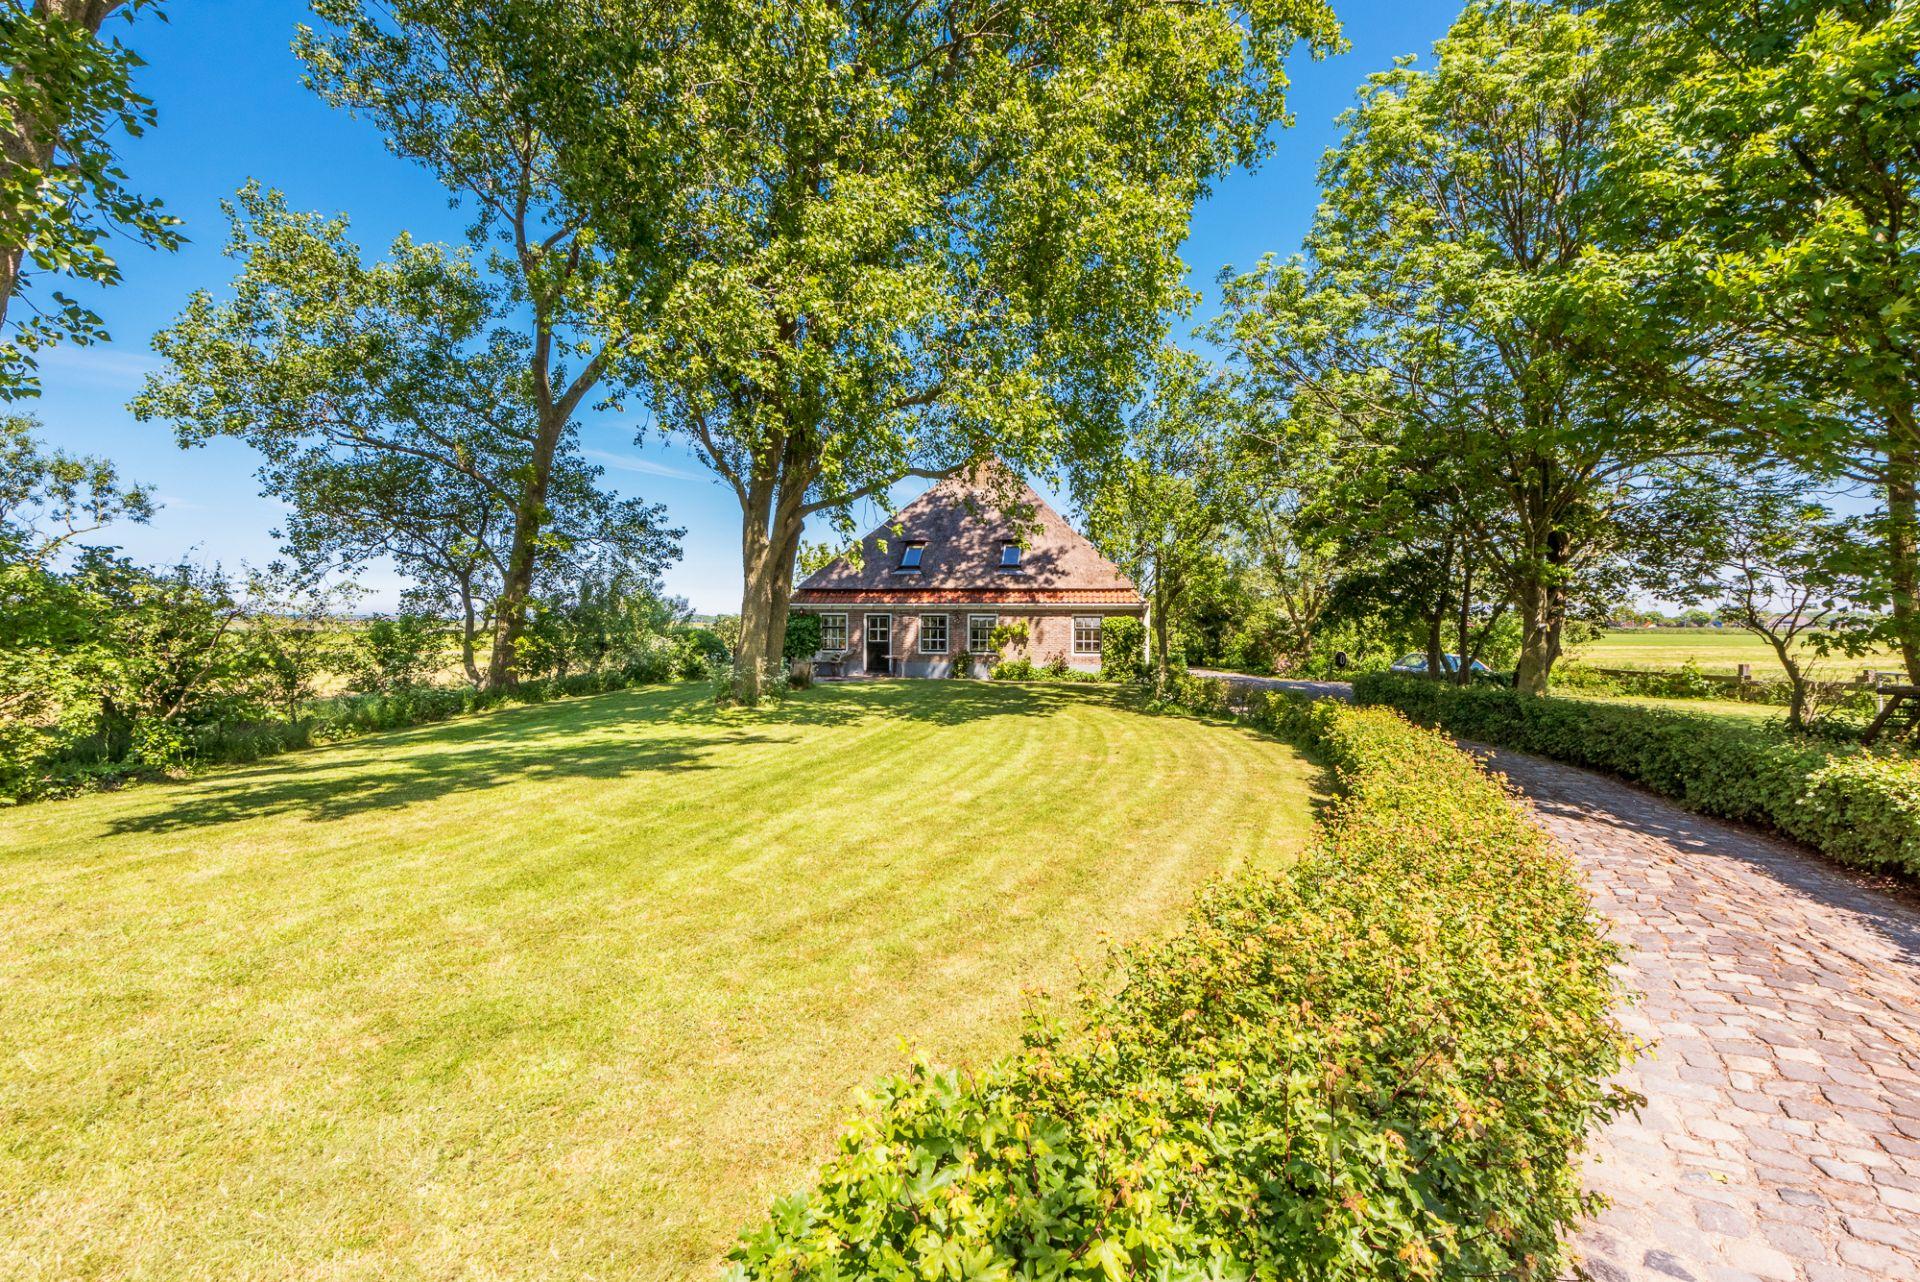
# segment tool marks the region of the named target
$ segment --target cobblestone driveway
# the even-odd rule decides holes
[[[1588,1273],[1601,1282],[1813,1282],[1920,1279],[1920,894],[1878,889],[1785,842],[1695,815],[1650,794],[1593,773],[1506,751],[1475,748],[1491,767],[1506,774],[1577,860],[1598,906],[1628,950],[1626,981],[1644,1000],[1622,1014],[1627,1028],[1656,1047],[1626,1077],[1649,1103],[1599,1137],[1587,1183],[1614,1203],[1578,1239]],[[1345,683],[1279,681],[1219,673],[1238,684],[1350,699]]]
[[[1631,1032],[1658,1045],[1628,1076],[1649,1104],[1602,1136],[1588,1182],[1615,1203],[1579,1238],[1589,1273],[1604,1282],[1640,1279],[1733,1282],[1749,1279],[1920,1279],[1920,898],[1875,889],[1784,843],[1691,814],[1656,797],[1584,771],[1497,750],[1483,754],[1529,797],[1542,820],[1574,854],[1600,907],[1629,951],[1627,980],[1645,999],[1623,1017]]]

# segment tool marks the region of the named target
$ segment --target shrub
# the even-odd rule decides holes
[[[1631,1101],[1602,1083],[1621,1065],[1626,1041],[1610,1017],[1614,952],[1597,928],[1574,876],[1554,847],[1464,755],[1392,714],[1256,698],[1247,715],[1316,740],[1346,790],[1315,850],[1284,874],[1243,874],[1212,885],[1174,937],[1118,953],[1118,987],[1083,990],[1073,1026],[1030,1025],[1021,1051],[973,1077],[920,1066],[883,1084],[810,1190],[781,1202],[732,1254],[735,1278],[1069,1277],[1400,1279],[1555,1276],[1565,1264],[1560,1235],[1587,1211],[1575,1164],[1589,1129]],[[1184,686],[1210,706],[1225,700]]]
[[[820,620],[817,615],[794,613],[788,615],[783,648],[783,657],[790,662],[796,659],[810,659],[819,651],[822,633]]]
[[[1845,862],[1920,875],[1920,760],[1871,752],[1860,745],[1790,734],[1782,727],[1763,724],[1742,727],[1714,717],[1632,705],[1537,697],[1496,689],[1465,690],[1387,675],[1357,677],[1353,688],[1360,703],[1393,705],[1421,724],[1440,727],[1465,738],[1501,745],[1588,767],[1649,787],[1689,808],[1723,818],[1763,824]]]
[[[1142,620],[1128,616],[1109,616],[1102,621],[1101,654],[1101,673],[1104,678],[1112,681],[1131,682],[1143,679],[1146,669],[1145,648],[1145,628]]]
[[[657,668],[643,658],[626,669],[572,674],[568,677],[525,681],[509,692],[493,693],[462,686],[401,685],[388,692],[351,695],[313,701],[303,708],[299,719],[230,719],[176,729],[157,722],[164,734],[136,731],[131,753],[123,760],[110,759],[96,744],[81,742],[60,758],[14,776],[0,776],[0,804],[64,797],[131,779],[215,765],[257,761],[290,750],[338,741],[362,734],[431,723],[509,703],[538,703],[561,697],[602,693],[667,679],[650,675]],[[678,649],[667,649],[670,661],[676,658]]]
[[[1032,680],[1035,676],[1035,669],[1031,661],[1023,657],[1018,659],[1002,661],[994,665],[991,671],[991,677],[995,680]]]
[[[404,613],[390,617],[378,617],[369,621],[358,636],[354,654],[350,658],[350,679],[355,689],[364,692],[388,692],[427,682],[446,649],[442,624],[426,615]]]

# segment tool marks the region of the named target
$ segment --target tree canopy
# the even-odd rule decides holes
[[[0,401],[37,393],[36,352],[58,342],[93,343],[108,337],[99,314],[56,289],[39,299],[27,295],[28,279],[35,274],[107,285],[119,283],[120,271],[107,242],[116,234],[146,245],[172,250],[182,242],[178,221],[154,198],[131,190],[114,150],[116,136],[137,137],[155,122],[154,105],[132,86],[141,59],[118,40],[100,36],[107,19],[158,8],[159,0],[0,0],[0,241]]]
[[[453,5],[463,23],[485,13],[511,40],[567,190],[626,279],[601,300],[627,313],[625,360],[662,430],[686,440],[737,496],[743,517],[742,685],[750,695],[762,663],[778,652],[802,524],[813,514],[847,518],[854,503],[911,475],[940,475],[988,453],[1029,470],[1107,447],[1171,311],[1186,300],[1178,250],[1194,203],[1226,169],[1258,160],[1284,116],[1284,58],[1299,43],[1324,53],[1339,37],[1322,0],[1167,5],[1146,0],[992,0],[952,4],[620,1],[507,13],[490,4]]]

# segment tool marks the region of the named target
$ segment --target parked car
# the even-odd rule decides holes
[[[1419,653],[1406,655],[1391,665],[1390,672],[1410,675],[1426,675],[1428,671],[1427,655]],[[1476,681],[1498,679],[1491,669],[1476,659],[1471,662],[1471,678]],[[1441,657],[1444,670],[1449,676],[1457,674],[1460,669],[1461,655],[1446,652]]]

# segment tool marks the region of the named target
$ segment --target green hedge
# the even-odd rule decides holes
[[[1858,745],[1789,734],[1781,726],[1735,726],[1720,718],[1632,705],[1525,695],[1506,690],[1461,690],[1418,679],[1376,674],[1356,678],[1353,689],[1360,704],[1390,704],[1418,722],[1470,739],[1513,748],[1596,769],[1638,783],[1705,814],[1763,824],[1847,863],[1920,875],[1920,760],[1874,753]]]
[[[1286,872],[1238,875],[1210,886],[1174,937],[1120,952],[1117,987],[1083,992],[1072,1026],[1032,1025],[1020,1052],[974,1076],[921,1067],[883,1084],[809,1190],[780,1202],[732,1253],[732,1276],[751,1279],[1222,1278],[1406,1279],[1553,1276],[1564,1270],[1561,1234],[1587,1212],[1575,1166],[1589,1130],[1628,1102],[1602,1084],[1621,1064],[1626,1043],[1610,1015],[1614,959],[1565,860],[1494,782],[1446,742],[1390,713],[1255,697],[1249,720],[1312,741],[1332,764],[1343,791],[1315,848]],[[1178,697],[1210,712],[1227,706],[1218,684],[1183,680]]]
[[[192,771],[218,765],[251,763],[290,751],[341,741],[369,733],[434,723],[512,703],[542,703],[557,699],[659,684],[675,679],[672,668],[650,661],[623,668],[528,680],[505,692],[485,692],[466,686],[413,686],[386,693],[336,696],[310,702],[298,721],[276,720],[221,722],[188,729],[183,735],[184,765]],[[137,761],[57,761],[12,776],[0,774],[0,805],[67,798],[100,788],[160,777],[164,773]]]

